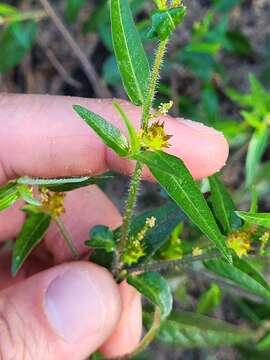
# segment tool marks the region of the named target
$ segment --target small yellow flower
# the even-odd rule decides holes
[[[40,195],[42,206],[43,211],[44,211],[49,214],[54,218],[58,218],[59,217],[64,213],[65,213],[64,203],[65,195],[64,193],[50,193],[48,189],[44,188],[40,188]]]
[[[167,148],[171,146],[168,141],[173,136],[165,134],[164,126],[164,122],[160,124],[158,120],[152,124],[147,130],[145,130],[141,136],[142,138],[142,146],[147,149],[156,150],[161,150],[165,148]]]
[[[194,247],[192,251],[192,255],[195,256],[199,256],[203,254],[203,250],[202,249],[198,247]]]
[[[228,244],[229,248],[233,249],[236,254],[240,257],[245,256],[247,256],[251,248],[251,242],[250,233],[246,231],[236,231],[229,234],[228,240]]]

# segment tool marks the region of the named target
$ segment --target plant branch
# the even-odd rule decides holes
[[[58,227],[60,232],[67,244],[73,255],[75,260],[79,259],[80,255],[71,238],[68,232],[60,218],[56,218],[55,221]]]
[[[107,98],[111,97],[111,93],[99,77],[94,68],[90,62],[87,57],[78,45],[66,27],[53,8],[48,0],[40,0],[40,2],[43,7],[48,15],[54,23],[57,28],[73,52],[80,62],[85,73],[95,92],[98,97],[103,98]]]

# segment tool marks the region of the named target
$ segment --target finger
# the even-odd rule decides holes
[[[104,344],[101,349],[102,353],[107,357],[112,358],[116,358],[121,357],[125,355],[130,354],[135,351],[140,341],[141,336],[142,332],[142,314],[141,297],[137,290],[128,284],[125,280],[119,286],[120,293],[122,298],[122,311],[120,320],[116,328],[110,338]]]
[[[90,249],[85,246],[85,242],[89,237],[89,230],[96,225],[104,225],[113,229],[119,226],[122,221],[120,213],[108,197],[96,186],[91,186],[75,190],[67,193],[65,201],[65,213],[61,218],[73,241],[79,253],[84,254]],[[38,250],[39,257],[45,260],[48,256],[53,255],[53,263],[59,263],[68,260],[72,258],[72,254],[57,227],[53,222],[45,238],[45,242],[46,248],[42,245]],[[18,204],[16,207],[0,212],[0,242],[9,238],[15,238],[18,234],[23,224],[25,218],[23,214],[19,209]]]
[[[72,105],[79,104],[88,108],[104,117],[123,130],[124,126],[112,104],[111,100],[100,100],[66,97],[34,95],[0,95],[0,120],[5,125],[1,127],[0,142],[0,184],[5,182],[9,179],[22,175],[46,177],[52,177],[102,173],[109,168],[127,173],[132,171],[133,164],[125,159],[121,159],[105,147],[97,136],[72,109]],[[197,123],[166,117],[166,131],[174,136],[171,141],[172,146],[168,151],[182,158],[195,178],[203,177],[211,174],[221,168],[227,159],[228,151],[228,145],[222,134],[212,129]],[[121,100],[122,106],[138,129],[141,109]]]
[[[9,288],[0,292],[1,329],[0,346],[2,360],[11,359],[39,359],[56,360],[60,359],[71,360],[80,360],[97,350],[112,333],[121,315],[121,297],[118,288],[109,272],[103,268],[96,265],[84,262],[77,262],[59,266],[40,273]]]

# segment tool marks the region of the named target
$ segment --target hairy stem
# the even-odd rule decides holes
[[[74,259],[79,259],[80,255],[73,242],[68,232],[60,218],[56,218],[55,221],[58,227],[60,232],[67,244],[74,257]]]
[[[169,40],[164,40],[160,42],[156,55],[154,64],[150,79],[149,86],[149,91],[143,107],[143,110],[141,126],[144,130],[146,128],[149,120],[151,108],[155,95],[156,88],[159,76],[161,66],[166,49],[167,44]]]
[[[124,212],[123,223],[121,229],[121,233],[116,256],[115,262],[115,266],[116,270],[120,270],[122,267],[122,257],[128,241],[129,230],[133,212],[136,202],[138,194],[138,191],[142,174],[142,164],[137,161],[134,172],[132,176],[131,182],[128,194],[127,204]],[[151,75],[149,82],[149,90],[146,98],[143,105],[141,124],[141,128],[144,129],[146,128],[150,117],[150,113],[155,94],[158,78],[162,62],[165,53],[167,42],[169,41],[165,40],[160,42],[157,52]]]

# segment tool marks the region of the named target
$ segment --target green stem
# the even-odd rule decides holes
[[[155,337],[160,327],[161,317],[160,309],[159,307],[155,307],[154,317],[152,325],[150,329],[146,334],[140,343],[135,351],[132,355],[136,355],[143,351],[152,341]]]
[[[149,120],[151,108],[155,95],[156,88],[160,71],[161,66],[166,49],[167,44],[169,40],[164,40],[160,42],[160,43],[157,51],[149,84],[149,91],[148,93],[143,107],[143,111],[141,127],[144,129],[146,128]]]
[[[58,227],[61,234],[66,242],[74,257],[74,259],[79,259],[80,255],[71,238],[67,230],[62,222],[60,218],[56,218],[55,221]]]
[[[121,229],[121,233],[116,256],[115,263],[115,267],[118,271],[123,267],[122,261],[122,257],[128,241],[129,230],[133,212],[136,202],[138,194],[138,191],[142,174],[142,164],[137,161],[134,172],[132,176],[131,182],[128,194],[127,204],[125,210],[123,218],[123,223]],[[141,123],[141,129],[146,129],[150,117],[150,113],[155,93],[159,74],[163,58],[165,53],[166,47],[168,40],[160,42],[156,55],[154,64],[149,83],[149,90],[146,98],[144,102],[143,107]]]

